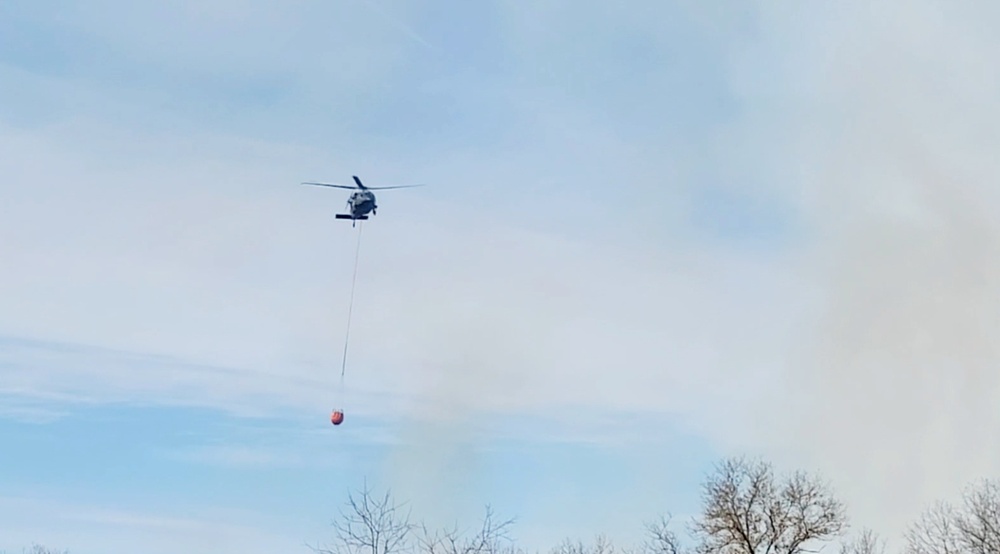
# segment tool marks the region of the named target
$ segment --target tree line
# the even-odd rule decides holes
[[[700,512],[685,526],[683,536],[675,530],[669,513],[645,524],[645,538],[637,545],[619,546],[600,534],[587,542],[567,539],[543,554],[813,554],[836,542],[840,554],[886,554],[886,541],[871,529],[864,528],[851,532],[845,506],[819,476],[802,471],[778,476],[772,464],[759,459],[728,458],[717,464],[702,483]],[[313,549],[316,554],[537,554],[518,545],[511,535],[514,519],[499,519],[488,504],[478,529],[463,534],[456,529],[431,531],[424,525],[413,522],[410,514],[387,492],[376,497],[366,485],[360,491],[348,495],[347,507],[333,523],[335,539],[331,545]],[[985,480],[968,487],[959,506],[941,501],[930,507],[906,532],[900,554],[1000,554],[1000,481]]]
[[[389,490],[377,496],[366,484],[357,492],[349,493],[345,508],[333,523],[334,542],[321,547],[308,547],[316,554],[813,554],[836,542],[840,554],[886,554],[885,540],[867,527],[851,533],[845,506],[818,476],[801,471],[779,476],[771,464],[758,459],[729,458],[718,463],[702,482],[700,511],[685,526],[683,536],[674,529],[669,513],[645,524],[645,538],[636,545],[616,545],[600,534],[588,542],[567,539],[544,553],[529,550],[518,544],[511,534],[515,520],[499,518],[488,504],[480,524],[472,532],[461,532],[457,528],[431,530],[424,524],[415,522],[404,505],[397,503]],[[1000,554],[1000,481],[985,480],[969,486],[958,505],[940,501],[929,507],[906,531],[900,554]],[[31,554],[69,554],[35,544],[27,552]]]

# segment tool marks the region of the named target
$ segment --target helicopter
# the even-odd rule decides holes
[[[336,219],[351,219],[353,228],[357,221],[370,219],[368,214],[376,215],[377,207],[375,194],[370,191],[418,187],[423,184],[374,187],[368,187],[364,185],[358,176],[352,176],[356,186],[311,182],[303,182],[304,185],[313,185],[347,189],[355,191],[350,196],[347,202],[348,213],[335,215]]]

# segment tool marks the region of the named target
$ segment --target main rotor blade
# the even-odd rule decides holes
[[[357,187],[345,185],[313,182],[304,182],[300,184],[311,185],[324,186],[352,190],[356,190]]]
[[[386,190],[390,189],[411,188],[415,187],[426,186],[423,184],[417,184],[413,185],[404,185],[394,186],[372,187],[365,187],[371,190]]]

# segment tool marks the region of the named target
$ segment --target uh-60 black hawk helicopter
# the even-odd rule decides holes
[[[348,213],[335,215],[336,219],[351,219],[353,228],[358,220],[367,220],[369,212],[375,216],[377,208],[376,197],[372,190],[383,190],[403,188],[409,188],[423,186],[423,184],[390,186],[370,187],[365,186],[357,176],[352,176],[356,186],[311,182],[303,182],[304,185],[313,185],[347,189],[355,191],[350,196],[347,202]]]

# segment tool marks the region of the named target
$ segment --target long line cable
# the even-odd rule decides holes
[[[343,352],[341,376],[340,377],[340,388],[342,393],[344,386],[344,379],[346,371],[346,364],[353,307],[358,269],[362,230],[363,228],[363,222],[359,222],[355,255],[348,309],[347,320]]]

